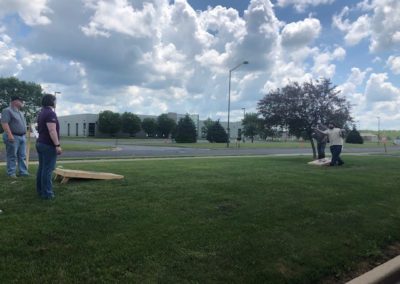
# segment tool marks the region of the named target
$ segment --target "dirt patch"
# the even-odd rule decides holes
[[[367,259],[359,263],[353,270],[338,277],[333,276],[325,279],[320,282],[322,284],[330,284],[345,283],[351,280],[360,276],[378,266],[400,255],[400,242],[391,245],[386,248],[383,252],[383,256],[378,259]]]

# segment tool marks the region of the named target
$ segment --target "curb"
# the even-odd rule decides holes
[[[347,284],[396,284],[400,283],[400,256],[398,256],[378,266],[366,273],[346,283]]]

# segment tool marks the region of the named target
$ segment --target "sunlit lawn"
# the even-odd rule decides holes
[[[205,283],[316,283],[330,276],[340,277],[363,260],[379,259],[385,246],[400,240],[400,192],[398,188],[400,181],[400,159],[387,157],[359,157],[345,156],[345,166],[335,168],[308,166],[306,157],[279,158],[230,158],[134,161],[84,164],[64,164],[65,168],[111,172],[124,175],[126,179],[117,181],[74,181],[68,184],[55,186],[56,197],[55,201],[43,201],[36,198],[34,177],[15,180],[5,178],[4,167],[0,167],[0,209],[4,210],[0,217],[0,278],[2,283]]]

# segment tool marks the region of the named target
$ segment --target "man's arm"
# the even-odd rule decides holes
[[[14,137],[11,131],[8,123],[2,122],[1,124],[3,129],[7,135],[8,139],[10,142],[14,142]]]

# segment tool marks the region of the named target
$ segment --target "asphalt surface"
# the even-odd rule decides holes
[[[175,157],[206,156],[236,156],[245,155],[243,156],[260,155],[312,155],[312,149],[308,145],[303,148],[260,148],[262,149],[236,148],[234,144],[229,148],[217,149],[204,149],[194,148],[172,147],[149,146],[127,145],[117,145],[117,149],[109,150],[81,151],[65,151],[57,160],[70,159],[101,158],[131,158],[154,157]],[[343,153],[362,154],[385,153],[383,146],[380,148],[344,148]],[[116,145],[112,142],[95,141],[97,142],[84,142],[98,146],[111,147]],[[37,155],[34,146],[31,150],[30,160],[37,160]],[[398,146],[387,147],[388,152],[399,151],[400,147]],[[5,162],[5,154],[3,150],[0,154],[0,162]],[[329,153],[329,147],[325,152]]]

